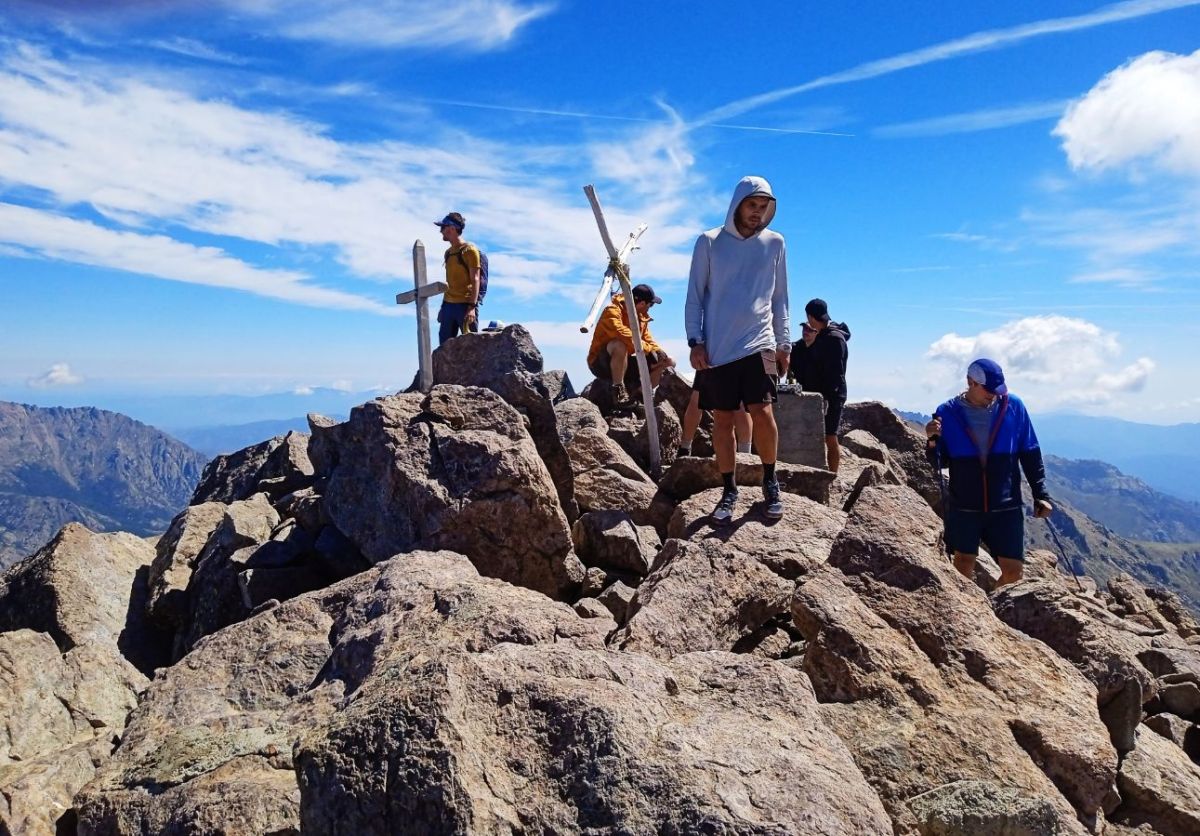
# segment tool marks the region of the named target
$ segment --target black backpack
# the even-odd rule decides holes
[[[471,244],[477,248],[479,254],[480,266],[480,283],[477,301],[477,305],[481,306],[484,300],[488,287],[489,264],[487,254],[476,245]],[[465,246],[456,252],[456,256],[469,276],[470,270],[465,260],[463,253],[465,250]]]

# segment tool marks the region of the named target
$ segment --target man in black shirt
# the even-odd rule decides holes
[[[825,439],[829,469],[836,473],[840,464],[840,451],[837,434],[847,394],[845,375],[848,354],[847,343],[850,337],[850,330],[846,324],[832,321],[829,315],[827,303],[820,299],[812,299],[806,306],[807,325],[815,334],[810,341],[807,337],[797,342],[793,349],[793,357],[797,378],[804,391],[819,392],[823,397],[825,404]]]

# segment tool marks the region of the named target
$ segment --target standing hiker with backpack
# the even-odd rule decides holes
[[[478,331],[478,308],[486,292],[487,274],[487,259],[475,245],[462,239],[465,223],[464,217],[458,212],[451,212],[434,224],[440,228],[442,240],[449,244],[444,259],[447,286],[438,315],[439,329],[439,346],[458,334]]]
[[[1045,486],[1045,470],[1038,440],[1024,404],[1014,395],[1009,394],[1001,366],[990,359],[980,358],[968,366],[966,391],[939,406],[926,428],[928,459],[939,471],[944,461],[950,469],[949,490],[944,504],[945,538],[958,572],[972,579],[980,542],[985,542],[1002,571],[997,587],[1022,580],[1024,560],[1024,510],[1021,492],[1021,470],[1030,483],[1036,518],[1048,518],[1054,509]]]
[[[840,450],[837,434],[847,395],[845,374],[848,354],[847,342],[850,338],[850,330],[846,324],[832,321],[825,301],[819,298],[810,300],[805,308],[807,319],[803,332],[803,339],[793,346],[793,366],[803,391],[821,393],[825,409],[824,428],[829,471],[837,473],[840,463]]]
[[[738,498],[735,476],[736,458],[735,415],[744,406],[751,416],[754,443],[763,465],[764,514],[771,519],[780,519],[784,512],[775,471],[779,433],[771,406],[777,398],[777,377],[786,373],[791,352],[785,243],[782,234],[766,229],[776,212],[776,201],[768,181],[751,175],[738,182],[723,225],[699,235],[693,252],[685,310],[685,328],[692,367],[701,372],[699,408],[714,411],[712,439],[724,492],[711,517],[716,525],[729,524]]]

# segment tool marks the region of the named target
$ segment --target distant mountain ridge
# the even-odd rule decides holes
[[[0,401],[0,569],[22,559],[45,543],[67,522],[78,521],[96,530],[123,530],[145,536],[163,532],[176,512],[185,507],[207,461],[205,456],[162,432],[120,414],[92,408],[45,408]]]

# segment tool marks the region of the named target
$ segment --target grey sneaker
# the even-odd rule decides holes
[[[774,479],[763,484],[763,496],[766,504],[765,515],[771,519],[780,519],[784,515],[784,511],[780,496],[780,488],[777,480]]]
[[[738,496],[737,490],[730,490],[726,489],[716,507],[710,516],[713,522],[719,525],[726,525],[731,521]]]

